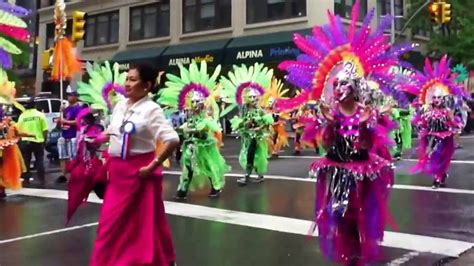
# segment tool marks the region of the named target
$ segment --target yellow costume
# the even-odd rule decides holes
[[[289,145],[288,136],[286,129],[286,122],[289,118],[289,115],[286,113],[277,113],[273,111],[273,106],[276,100],[287,98],[284,96],[288,93],[288,89],[283,89],[283,83],[279,80],[273,77],[271,86],[262,99],[264,107],[268,109],[272,113],[274,120],[272,127],[273,133],[267,140],[269,144],[270,152],[273,156],[278,156],[282,148]]]

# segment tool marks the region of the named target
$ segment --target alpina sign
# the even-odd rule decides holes
[[[257,50],[241,51],[237,52],[236,60],[237,59],[244,59],[257,58],[261,58],[264,56],[263,53],[262,49],[259,49]]]
[[[208,63],[210,63],[214,62],[214,56],[209,54],[207,54],[203,56],[188,57],[172,58],[169,59],[168,65],[171,66],[176,66],[180,63],[184,65],[189,64],[194,60],[198,63],[205,61]]]

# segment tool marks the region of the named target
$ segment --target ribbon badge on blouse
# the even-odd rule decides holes
[[[131,135],[135,133],[136,131],[136,127],[134,123],[130,121],[128,121],[124,123],[122,127],[123,133],[122,145],[121,150],[121,157],[122,159],[126,159],[126,158],[129,154],[131,146]]]

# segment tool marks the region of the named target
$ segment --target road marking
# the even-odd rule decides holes
[[[210,221],[249,227],[267,230],[302,235],[307,235],[308,230],[312,225],[312,221],[285,217],[252,213],[207,207],[193,204],[164,201],[165,209],[167,214]],[[396,232],[385,231],[385,238],[382,245],[386,247],[404,249],[419,252],[427,252],[446,256],[457,257],[462,253],[474,246],[474,243],[463,241],[411,234]],[[43,189],[32,189],[25,188],[11,194],[60,199],[67,199],[67,191]],[[54,234],[75,230],[95,225],[92,223],[80,226],[61,229],[13,239],[1,240],[0,244]],[[88,202],[101,203],[102,201],[95,194],[91,193]]]
[[[427,191],[432,192],[455,193],[453,194],[469,194],[474,195],[474,190],[459,189],[451,188],[443,188],[433,189],[427,186],[406,185],[400,184],[395,184],[393,187],[394,189],[409,190]],[[265,175],[265,179],[282,180],[291,181],[304,182],[315,183],[317,180],[310,178],[305,178],[285,176],[275,175]],[[224,175],[227,177],[243,177],[245,174],[233,173],[228,173]],[[173,175],[180,175],[183,173],[180,171],[163,171],[164,174]],[[257,177],[254,174],[253,177]]]
[[[279,158],[284,159],[318,159],[322,158],[321,156],[301,155],[279,155],[278,159]],[[456,164],[474,164],[474,161],[472,160],[452,160],[451,163]],[[403,158],[399,161],[418,162],[418,159],[403,159]],[[233,159],[237,159],[240,157],[237,155],[231,155],[229,156],[225,156],[223,157]],[[275,159],[271,159],[270,161],[276,161]]]
[[[98,225],[98,222],[94,223],[91,223],[78,226],[70,227],[67,228],[50,231],[45,232],[41,233],[24,236],[11,239],[4,240],[0,240],[0,245],[3,244],[19,241],[38,237],[56,234],[80,229],[94,226]]]
[[[412,259],[420,255],[420,253],[416,251],[413,251],[406,254],[405,254],[399,258],[395,259],[385,265],[390,266],[394,266],[403,265],[405,264]]]

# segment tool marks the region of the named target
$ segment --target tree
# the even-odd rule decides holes
[[[443,0],[451,5],[452,15],[451,23],[447,25],[449,34],[443,34],[441,26],[435,25],[431,22],[428,8],[424,10],[413,19],[410,26],[413,30],[420,29],[431,31],[431,36],[428,45],[429,54],[434,54],[435,57],[441,57],[442,54],[448,54],[457,63],[462,63],[472,70],[474,67],[474,1],[470,0]],[[408,18],[420,7],[428,0],[408,0],[410,5],[408,14]]]

